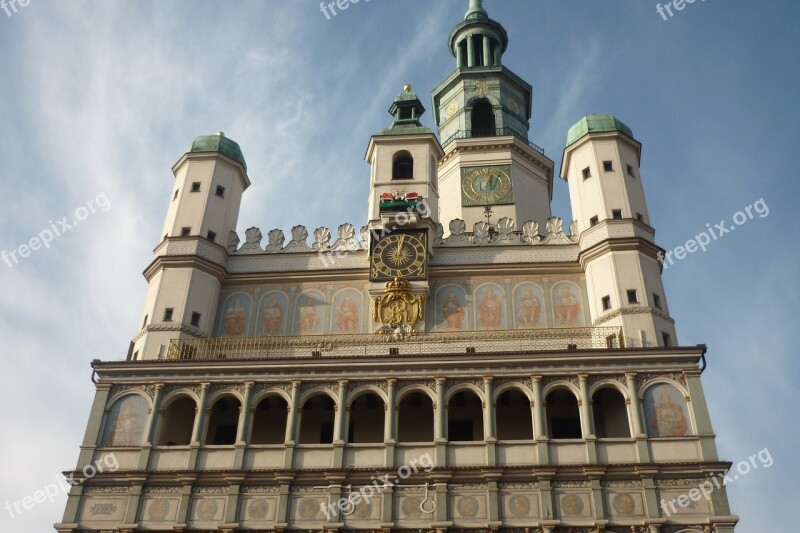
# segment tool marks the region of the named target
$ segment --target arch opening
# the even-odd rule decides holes
[[[472,137],[485,137],[497,135],[496,121],[493,107],[487,98],[482,98],[473,105],[471,116],[472,122]]]
[[[512,389],[501,394],[497,400],[496,407],[496,414],[497,436],[498,440],[533,440],[533,429],[532,416],[529,399],[519,390]]]
[[[176,399],[169,404],[165,410],[159,421],[158,436],[156,442],[158,446],[180,446],[189,445],[191,440],[195,418],[199,413],[195,414],[196,408],[196,403],[192,398],[184,396]]]
[[[237,431],[241,408],[241,404],[239,400],[230,396],[225,396],[216,401],[211,410],[206,437],[205,445],[233,445],[236,441]]]
[[[360,396],[352,402],[349,415],[349,421],[348,442],[353,443],[380,443],[384,442],[385,405],[382,399],[376,393],[367,393]]]
[[[393,163],[393,169],[392,180],[409,180],[414,178],[414,160],[410,153],[403,151],[395,155]]]
[[[303,406],[300,424],[300,429],[298,442],[301,444],[333,444],[335,416],[335,403],[330,397],[324,394],[317,394],[306,401]]]
[[[404,397],[399,405],[398,412],[398,434],[397,438],[398,442],[434,442],[434,412],[432,400],[425,394],[418,392],[412,392]]]
[[[285,434],[288,415],[288,403],[281,397],[276,395],[267,397],[260,401],[255,410],[253,420],[253,424],[251,436],[251,444],[260,445],[283,444],[285,441]]]
[[[554,439],[579,439],[583,438],[579,409],[577,399],[569,390],[563,389],[556,389],[548,394],[546,400],[546,410],[548,430],[550,437]]]
[[[594,393],[593,400],[593,414],[595,429],[595,435],[599,438],[629,438],[631,437],[626,403],[624,397],[618,390],[611,388],[603,388]]]
[[[453,442],[476,441],[484,441],[483,414],[482,401],[473,391],[460,391],[451,398],[448,404],[448,440]]]

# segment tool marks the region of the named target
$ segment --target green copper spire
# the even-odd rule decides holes
[[[379,131],[379,135],[397,135],[410,134],[433,133],[430,129],[422,125],[420,118],[425,113],[425,109],[418,97],[414,92],[411,85],[405,85],[402,93],[397,95],[389,111],[394,119],[391,128]]]
[[[469,8],[465,16],[465,20],[475,19],[480,18],[488,19],[488,15],[483,6],[482,0],[470,0]]]

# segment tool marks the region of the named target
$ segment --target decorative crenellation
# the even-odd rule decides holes
[[[328,493],[329,489],[326,487],[313,486],[301,485],[293,485],[290,489],[290,493]]]
[[[550,486],[554,489],[579,488],[591,488],[591,482],[587,480],[565,480],[561,481],[553,481]]]
[[[486,491],[488,487],[485,483],[454,483],[452,484],[448,484],[448,489],[458,491]]]
[[[708,480],[705,478],[683,478],[679,479],[656,479],[656,486],[660,488],[663,487],[676,487],[699,486],[706,482]]]
[[[126,486],[108,486],[97,485],[93,486],[89,486],[84,488],[83,493],[86,494],[98,493],[101,494],[127,494],[130,492],[130,488]]]
[[[280,488],[278,485],[261,485],[257,486],[251,485],[241,487],[240,492],[247,494],[258,494],[275,493],[279,492]]]
[[[434,235],[434,245],[440,247],[502,246],[508,246],[574,244],[578,242],[577,228],[574,223],[570,225],[570,235],[565,234],[563,219],[556,217],[549,218],[546,225],[547,235],[543,236],[539,234],[539,224],[533,220],[524,223],[521,231],[514,231],[514,221],[507,217],[500,219],[494,228],[483,221],[475,223],[471,233],[466,231],[466,222],[461,219],[455,219],[449,223],[450,236],[443,238],[444,231],[441,225],[437,224]]]
[[[636,480],[631,479],[627,480],[606,480],[602,482],[602,487],[606,489],[625,488],[641,488],[642,484],[641,480]]]
[[[359,241],[355,241],[356,231],[352,224],[346,223],[338,227],[339,238],[331,245],[332,238],[330,230],[326,227],[317,228],[314,232],[314,243],[309,246],[308,242],[309,232],[305,226],[299,225],[292,228],[291,233],[291,241],[285,245],[286,238],[283,231],[279,229],[273,229],[267,233],[268,242],[266,246],[262,247],[263,234],[259,228],[251,227],[245,233],[246,242],[237,250],[239,240],[238,235],[232,234],[228,253],[238,255],[272,254],[310,253],[319,252],[353,252],[369,249],[369,234],[367,226],[363,226],[359,232]]]
[[[537,481],[533,482],[507,482],[498,484],[498,488],[501,490],[522,490],[539,489],[540,485],[541,484]]]
[[[149,494],[173,494],[182,492],[182,486],[147,486],[142,489],[142,493]]]
[[[195,486],[191,489],[193,494],[228,494],[228,486]]]

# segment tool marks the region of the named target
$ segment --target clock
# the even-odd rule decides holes
[[[398,231],[390,234],[373,243],[371,256],[370,273],[370,279],[374,281],[389,280],[396,278],[405,279],[425,279],[427,275],[427,232],[420,232]]]
[[[513,193],[510,166],[467,167],[462,169],[462,205],[466,207],[471,206],[479,206],[509,204],[513,203]]]

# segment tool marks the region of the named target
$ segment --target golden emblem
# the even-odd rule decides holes
[[[412,293],[409,282],[397,278],[385,284],[385,295],[372,297],[372,304],[373,318],[385,326],[393,327],[408,326],[412,328],[419,320],[424,318],[425,297],[421,295],[416,295]]]

